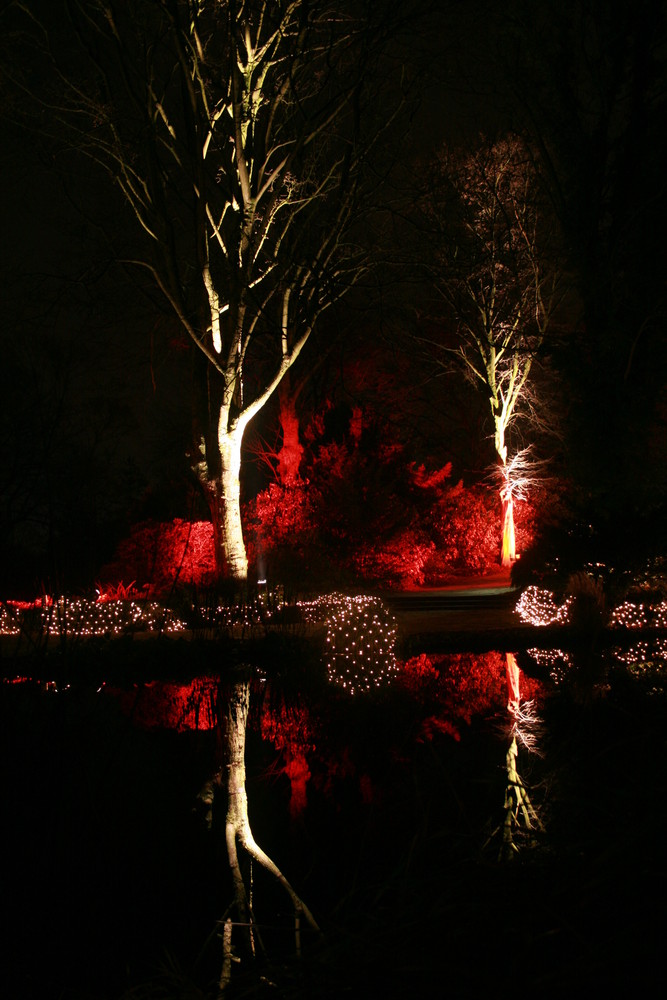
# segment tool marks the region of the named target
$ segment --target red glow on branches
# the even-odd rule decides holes
[[[105,688],[106,692],[116,698],[123,712],[130,715],[134,724],[143,729],[167,728],[180,732],[196,730],[203,731],[213,729],[217,724],[217,702],[219,679],[204,676],[198,677],[187,683],[169,682],[150,683],[129,689]]]
[[[287,706],[283,703],[277,708],[263,710],[261,720],[261,738],[272,742],[276,750],[283,752],[285,761],[281,771],[290,781],[290,815],[293,821],[304,813],[307,803],[307,785],[311,777],[311,773],[306,754],[315,751],[315,728],[309,712],[303,707]]]
[[[216,578],[213,526],[210,522],[191,522],[179,519],[164,523],[148,521],[133,526],[130,535],[118,547],[114,561],[103,570],[101,575],[105,582],[102,586],[108,591],[110,585],[119,586],[118,581],[125,579],[135,580],[140,588],[147,587],[151,594],[160,595],[168,593],[176,583],[204,587],[212,585]]]

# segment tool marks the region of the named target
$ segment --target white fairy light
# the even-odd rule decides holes
[[[343,688],[351,695],[381,687],[397,672],[395,645],[397,630],[397,621],[379,598],[362,595],[350,597],[333,594],[334,602],[327,619],[327,669],[329,681]]]
[[[551,591],[532,585],[523,591],[516,605],[515,609],[523,622],[539,627],[567,623],[569,615],[569,609],[573,599],[569,597],[560,605],[556,604],[554,595]]]

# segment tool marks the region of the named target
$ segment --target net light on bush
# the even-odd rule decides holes
[[[327,618],[326,656],[329,681],[343,688],[351,695],[381,687],[398,671],[395,650],[397,626],[394,616],[378,598],[361,595],[352,597],[339,597],[337,603]]]

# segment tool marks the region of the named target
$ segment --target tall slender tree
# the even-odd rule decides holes
[[[519,482],[516,476],[516,447],[508,440],[511,427],[530,410],[531,392],[530,375],[559,300],[558,269],[549,251],[548,230],[531,161],[521,144],[512,137],[492,143],[483,141],[474,153],[462,156],[443,151],[436,167],[434,184],[426,200],[427,225],[431,234],[433,284],[445,307],[444,323],[448,330],[443,341],[428,341],[428,349],[441,348],[435,362],[448,365],[454,355],[468,376],[487,393],[493,425],[493,441],[501,483],[500,494],[503,510],[501,564],[508,567],[516,557],[514,534],[513,503]],[[525,468],[521,469],[521,486],[525,481]]]
[[[388,81],[377,74],[392,30],[387,13],[371,3],[334,3],[320,0],[62,0],[77,56],[72,59],[72,42],[54,52],[45,30],[41,43],[56,68],[54,95],[43,99],[55,131],[102,166],[119,189],[146,241],[133,260],[154,282],[201,361],[197,368],[203,387],[195,465],[211,506],[220,572],[237,579],[246,579],[247,561],[240,514],[240,465],[244,432],[295,363],[321,315],[363,274],[364,264],[355,232],[364,203],[364,169],[391,116]],[[384,88],[385,106],[370,98],[374,87]]]
[[[196,468],[211,504],[220,570],[240,581],[248,576],[240,510],[241,447],[248,423],[276,393],[324,312],[361,277],[366,266],[358,242],[362,211],[369,206],[366,174],[395,110],[387,75],[378,72],[396,25],[374,0],[101,0],[53,0],[51,32],[33,18],[34,7],[19,2],[11,6],[37,28],[37,85],[23,76],[26,94],[38,90],[41,128],[50,127],[52,137],[101,165],[115,184],[145,242],[131,260],[153,282],[191,344],[204,388]],[[294,906],[297,949],[302,919],[316,929],[314,918],[275,864],[256,843],[249,824],[245,777],[245,740],[252,670],[245,666],[233,674],[221,712],[226,798],[225,839],[234,897],[223,921],[223,960],[219,992],[226,990],[236,957],[232,935],[248,928],[249,954],[255,953],[258,934],[239,859],[239,846],[283,886]]]

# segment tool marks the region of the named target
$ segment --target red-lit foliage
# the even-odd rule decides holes
[[[400,664],[399,680],[415,699],[428,706],[437,707],[438,711],[431,714],[422,722],[422,738],[431,739],[436,732],[445,733],[459,740],[461,723],[469,725],[474,716],[490,714],[503,708],[507,702],[506,660],[502,654],[495,652],[482,654],[451,654],[434,656],[420,655]]]
[[[393,439],[387,425],[381,426],[358,407],[336,422],[329,404],[306,427],[303,437],[307,444],[301,463],[301,477],[272,484],[245,508],[246,537],[252,564],[260,561],[264,570],[276,578],[291,568],[301,575],[315,570],[314,584],[318,584],[317,569],[335,567],[339,576],[405,588],[438,583],[459,573],[483,573],[497,563],[500,549],[499,499],[492,486],[451,484],[452,464],[431,468],[408,461],[405,446]],[[526,517],[528,506],[523,504],[517,514],[521,542],[525,543],[533,528]],[[332,441],[331,425],[338,427]]]
[[[426,567],[434,562],[436,555],[435,543],[417,528],[408,527],[383,543],[362,542],[352,553],[351,560],[355,573],[361,579],[392,586],[408,589],[423,585],[427,579]]]
[[[97,603],[103,604],[118,601],[123,601],[134,600],[141,596],[135,588],[136,581],[133,580],[131,583],[126,585],[121,581],[113,583],[98,583],[96,588],[97,594]]]
[[[169,682],[149,683],[128,689],[106,687],[106,693],[112,695],[126,714],[131,717],[134,724],[143,729],[168,728],[179,732],[213,729],[217,723],[217,713],[216,709],[219,683],[217,678],[202,676],[194,679],[188,683]]]
[[[53,598],[49,595],[44,595],[32,601],[14,600],[8,600],[3,602],[16,610],[25,610],[50,607],[53,605]]]
[[[503,714],[510,700],[518,695],[521,702],[532,701],[540,704],[545,691],[539,681],[529,678],[513,663],[514,671],[508,670],[508,662],[514,661],[511,655],[489,652],[484,654],[419,655],[399,664],[399,681],[415,700],[424,707],[438,709],[421,722],[421,739],[432,739],[438,733],[451,736],[458,741],[461,737],[461,723],[468,725],[474,717],[495,714]]]
[[[210,586],[215,581],[216,573],[212,524],[208,522],[191,522],[179,519],[164,523],[146,521],[133,526],[130,535],[118,547],[114,560],[101,571],[102,587],[108,590],[109,585],[118,585],[119,580],[128,579],[135,580],[139,589],[146,589],[154,596],[166,595],[177,583],[202,587]]]
[[[295,820],[304,813],[307,803],[307,784],[311,777],[307,756],[315,750],[315,726],[309,712],[304,707],[286,706],[283,702],[278,708],[264,708],[261,718],[261,737],[273,743],[275,748],[283,754],[284,764],[279,772],[286,775],[290,782],[290,817]]]
[[[498,500],[495,492],[481,486],[465,488],[462,482],[437,497],[431,511],[430,524],[437,554],[427,570],[431,578],[458,572],[483,572],[497,562],[500,544],[500,533],[498,513]]]
[[[299,444],[294,410],[285,409],[290,438],[289,454],[278,458],[279,478],[243,507],[244,531],[250,566],[257,576],[288,584],[308,580],[311,587],[327,587],[359,581],[407,589],[423,585],[436,585],[459,574],[482,574],[497,564],[500,548],[499,496],[491,485],[451,483],[452,464],[430,467],[409,461],[403,444],[393,438],[387,425],[381,425],[358,407],[341,415],[328,402],[303,431],[304,448]],[[102,571],[101,595],[110,595],[109,587],[124,579],[135,580],[139,589],[153,596],[166,596],[176,583],[204,587],[214,584],[216,575],[212,524],[177,519],[169,523],[142,522],[118,548],[114,562]],[[520,552],[530,544],[535,532],[535,509],[530,503],[517,501],[515,511],[517,541]]]

